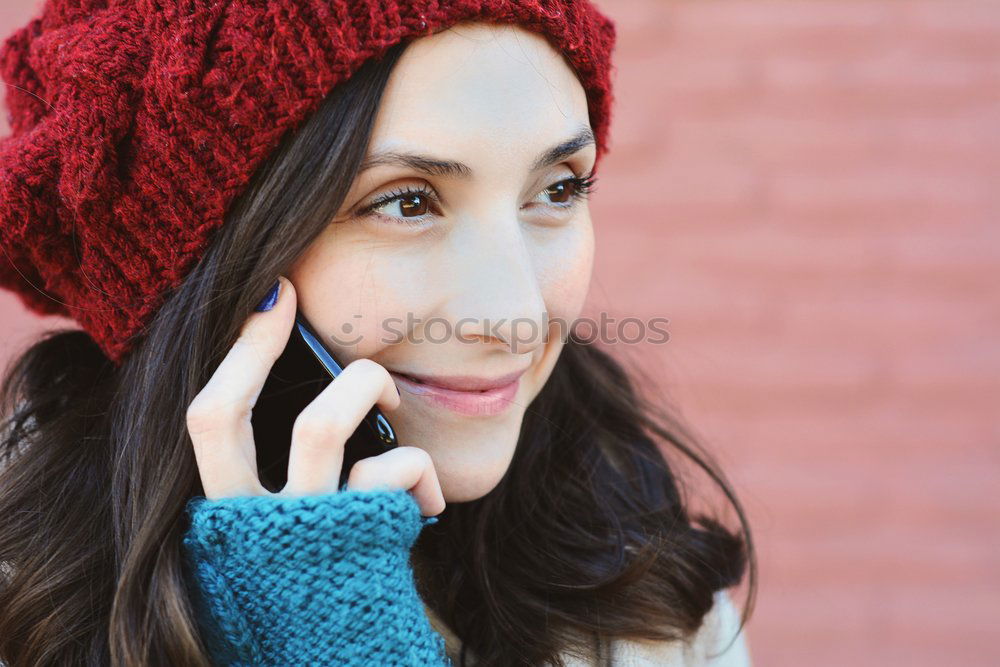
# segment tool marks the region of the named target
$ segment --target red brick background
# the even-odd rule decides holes
[[[619,26],[617,105],[611,148],[592,202],[598,233],[598,266],[590,306],[592,314],[669,318],[670,342],[622,350],[644,361],[723,465],[750,513],[761,558],[761,587],[747,637],[755,665],[992,665],[1000,630],[1000,341],[1000,3],[963,1],[708,1],[598,0]],[[27,317],[12,296],[1,293],[3,355],[11,353],[46,323]],[[5,33],[27,20],[35,3],[9,0],[0,7],[0,26]]]

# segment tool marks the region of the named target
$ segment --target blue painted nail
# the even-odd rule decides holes
[[[255,310],[259,312],[270,311],[274,306],[278,299],[280,285],[280,281],[276,281],[274,285],[256,307]]]

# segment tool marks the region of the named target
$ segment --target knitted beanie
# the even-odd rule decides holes
[[[615,25],[587,0],[46,0],[39,16],[9,36],[0,49],[0,73],[5,81],[10,135],[0,141],[0,287],[14,291],[32,312],[73,317],[117,365],[135,344],[170,290],[178,286],[203,254],[230,205],[285,134],[299,128],[334,87],[401,40],[428,34],[461,21],[513,22],[543,35],[574,65],[587,96],[599,161],[607,149],[611,104],[611,56],[615,41]]]

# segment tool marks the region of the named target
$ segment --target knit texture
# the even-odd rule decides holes
[[[76,319],[116,364],[132,349],[171,290],[178,286],[204,253],[229,208],[259,166],[289,132],[301,126],[337,84],[349,78],[366,61],[405,39],[427,35],[461,21],[515,23],[544,35],[573,65],[586,92],[599,164],[608,147],[615,25],[586,0],[145,0],[46,0],[39,15],[7,38],[0,50],[0,74],[4,78],[11,134],[0,142],[0,286],[17,293],[26,307],[39,314],[57,314]]]
[[[450,666],[443,637],[432,629],[416,588],[409,559],[411,549],[423,526],[438,519],[422,517],[416,501],[405,490],[341,491],[334,493],[293,497],[261,496],[212,499],[197,495],[187,503],[190,525],[183,539],[186,571],[205,640],[214,665],[265,666],[318,665]]]

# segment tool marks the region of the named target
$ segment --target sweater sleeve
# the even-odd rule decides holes
[[[236,497],[209,500],[200,495],[188,500],[186,511],[191,521],[183,540],[187,580],[205,641],[214,665],[234,666],[343,665],[421,665],[450,667],[442,638],[431,626],[417,591],[409,559],[410,551],[423,526],[438,519],[421,517],[417,503],[406,490],[343,490],[335,493],[292,497],[270,496]]]

